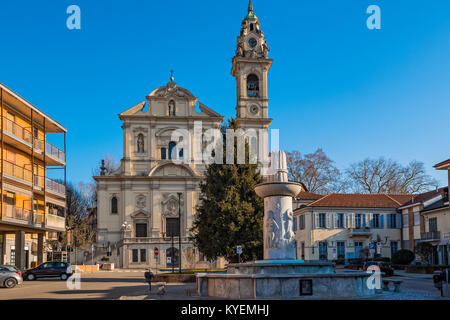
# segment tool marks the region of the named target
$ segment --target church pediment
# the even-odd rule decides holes
[[[130,215],[131,218],[136,219],[149,219],[151,216],[150,212],[148,212],[144,210],[138,210]]]
[[[167,85],[154,90],[150,93],[149,98],[151,97],[166,98],[185,98],[196,99],[196,98],[191,92],[184,88],[180,87],[178,87],[176,83],[174,81],[170,81]]]
[[[154,177],[171,177],[169,176],[178,177],[194,177],[198,175],[189,167],[185,165],[177,165],[172,162],[173,161],[168,161],[168,162],[160,164],[150,171],[149,176]]]

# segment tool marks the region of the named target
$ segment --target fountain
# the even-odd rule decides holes
[[[292,199],[302,191],[302,184],[288,181],[286,161],[286,153],[278,151],[271,154],[271,160],[274,173],[267,182],[257,185],[255,189],[256,193],[264,199],[264,260],[248,263],[228,264],[227,274],[197,274],[197,290],[199,295],[218,298],[241,299],[292,299],[306,297],[326,299],[359,297],[373,295],[375,291],[366,285],[367,279],[370,275],[364,272],[336,273],[332,262],[296,261],[295,240],[293,229],[293,220]]]

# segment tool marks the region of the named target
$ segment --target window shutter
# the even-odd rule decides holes
[[[380,228],[383,229],[384,229],[384,226],[385,214],[380,214]]]
[[[402,214],[396,214],[396,228],[401,228],[402,226]]]
[[[355,222],[356,218],[356,214],[355,213],[351,213],[351,228],[355,228],[356,226],[356,220]]]
[[[387,227],[388,229],[392,228],[391,217],[392,219],[392,214],[388,214],[386,215],[387,223]]]
[[[338,226],[338,213],[334,213],[334,228],[337,228]]]
[[[370,228],[373,228],[374,227],[373,220],[373,213],[370,213],[369,216],[369,222]]]
[[[362,223],[362,227],[365,228],[367,226],[366,221],[366,214],[361,214]]]
[[[318,213],[314,213],[315,221],[315,229],[318,229],[320,225],[319,220],[319,215]]]
[[[348,214],[347,213],[343,214],[345,215],[344,222],[344,226],[345,228],[349,228],[348,223]]]
[[[331,213],[327,213],[326,216],[326,227],[327,229],[331,229]]]

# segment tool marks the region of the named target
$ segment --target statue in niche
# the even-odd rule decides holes
[[[172,99],[169,103],[168,107],[169,109],[169,116],[174,116],[176,115],[175,104],[175,103]]]
[[[137,147],[138,153],[144,153],[144,138],[143,134],[139,134],[138,136],[137,143]]]

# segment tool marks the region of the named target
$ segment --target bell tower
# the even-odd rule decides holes
[[[268,110],[268,73],[273,61],[268,56],[270,50],[265,39],[264,34],[260,28],[261,24],[253,11],[252,1],[250,0],[248,9],[248,13],[245,17],[241,25],[240,35],[237,39],[237,47],[235,55],[232,60],[233,65],[231,73],[236,78],[236,94],[237,98],[236,113],[236,122],[238,126],[244,129],[254,129],[259,132],[262,128],[267,134],[266,141],[259,140],[259,154],[268,155],[268,130],[272,121],[269,117]]]

